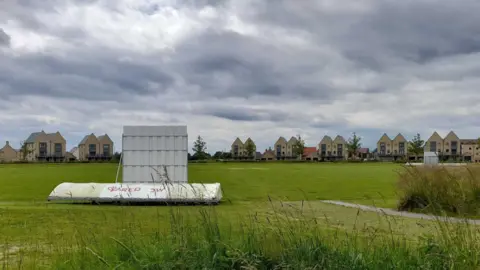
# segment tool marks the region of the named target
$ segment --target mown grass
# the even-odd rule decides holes
[[[388,217],[373,213],[321,203],[319,199],[339,200],[390,207],[396,205],[395,187],[399,165],[385,164],[201,164],[189,166],[189,177],[192,182],[221,182],[226,199],[217,207],[142,207],[54,204],[44,203],[45,198],[54,186],[62,182],[113,182],[116,174],[115,164],[23,165],[0,165],[0,183],[5,192],[0,193],[0,240],[1,262],[9,264],[9,268],[62,269],[185,269],[402,269],[445,269],[454,266],[458,269],[472,269],[478,266],[470,253],[478,251],[478,233],[475,228],[464,225],[447,225],[437,222]]]
[[[371,204],[373,200],[377,205],[392,207],[396,206],[395,188],[396,174],[395,170],[401,167],[393,164],[300,164],[278,163],[215,163],[211,164],[195,164],[189,165],[189,181],[203,183],[220,182],[224,190],[224,197],[226,201],[237,202],[266,201],[268,196],[283,200],[318,200],[327,199],[349,201]],[[116,164],[16,164],[14,165],[0,165],[0,184],[2,188],[0,195],[0,202],[19,202],[44,201],[55,186],[63,182],[87,182],[110,183],[115,182],[116,170]]]

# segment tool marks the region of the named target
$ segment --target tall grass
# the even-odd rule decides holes
[[[436,214],[441,213],[453,214],[465,216],[478,216],[480,213],[480,166],[474,165],[455,167],[441,166],[405,166],[399,173],[399,181],[398,186],[400,197],[398,208],[402,210],[427,212]]]
[[[171,227],[167,230],[160,230],[147,234],[134,234],[132,228],[127,227],[116,232],[112,232],[112,236],[104,237],[83,232],[78,234],[76,244],[68,248],[56,250],[51,262],[50,269],[475,269],[480,267],[477,255],[480,250],[480,239],[478,230],[465,224],[452,225],[438,221],[437,232],[423,237],[414,242],[406,237],[398,237],[388,233],[356,230],[349,232],[338,229],[325,227],[317,218],[305,215],[301,212],[285,207],[277,207],[272,205],[272,212],[268,215],[251,215],[240,223],[221,221],[215,207],[202,207],[194,214],[181,208],[171,208],[169,219]]]

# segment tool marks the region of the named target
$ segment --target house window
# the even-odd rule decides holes
[[[39,155],[42,156],[46,156],[47,154],[47,144],[46,142],[43,142],[39,143]]]
[[[337,146],[337,150],[338,156],[342,156],[343,150],[343,144],[338,144]]]
[[[110,145],[108,144],[104,144],[103,147],[103,155],[105,156],[109,156],[110,154]]]
[[[89,155],[91,156],[95,156],[96,154],[96,145],[94,144],[89,144]]]
[[[385,143],[380,143],[380,153],[381,155],[385,155],[386,151],[386,148]]]
[[[432,152],[436,152],[437,148],[436,149],[436,145],[437,147],[436,142],[432,141],[431,143],[430,141],[430,151]]]
[[[234,156],[238,156],[239,149],[238,145],[234,145]]]
[[[451,150],[451,154],[453,155],[456,155],[457,153],[457,141],[452,141],[451,144],[451,148],[450,146]]]
[[[277,156],[281,156],[281,145],[277,145],[276,149],[277,155]]]
[[[399,154],[405,154],[405,144],[404,142],[400,142],[399,145]]]
[[[55,143],[54,147],[55,155],[56,156],[62,156],[62,144],[60,143]]]
[[[326,144],[321,144],[321,154],[323,157],[326,153]]]

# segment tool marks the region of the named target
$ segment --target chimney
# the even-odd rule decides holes
[[[9,141],[6,141],[6,145],[9,146]]]

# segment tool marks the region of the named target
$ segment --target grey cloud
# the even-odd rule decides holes
[[[305,30],[316,34],[319,43],[327,42],[337,47],[342,53],[353,61],[361,63],[367,67],[376,70],[387,69],[390,65],[399,63],[403,61],[421,64],[446,56],[475,53],[480,51],[480,16],[476,16],[480,8],[480,2],[473,0],[456,1],[450,0],[435,2],[425,0],[405,1],[379,1],[370,1],[374,4],[365,11],[351,12],[345,12],[346,7],[341,3],[335,4],[339,8],[334,11],[317,7],[312,4],[300,4],[290,1],[281,1],[276,4],[269,2],[257,9],[252,18],[258,22],[263,22],[273,25],[281,25],[287,28]]]
[[[64,26],[53,29],[48,28],[46,24],[42,21],[37,13],[53,14],[62,13],[63,9],[73,4],[78,6],[88,5],[98,1],[94,0],[44,0],[40,1],[32,0],[18,0],[16,1],[0,1],[0,23],[5,22],[9,20],[13,20],[20,25],[20,26],[38,33],[45,33],[51,35],[60,37],[64,40],[73,43],[81,43],[86,37],[83,29]]]
[[[10,37],[1,27],[0,30],[0,46],[7,46],[7,48],[10,44]]]
[[[97,100],[118,100],[127,99],[132,95],[147,95],[163,92],[174,83],[174,79],[151,59],[147,61],[129,62],[117,60],[118,55],[103,51],[80,51],[78,55],[73,55],[68,58],[36,54],[23,56],[14,58],[6,56],[0,64],[0,87],[2,95],[45,95],[57,97],[68,97]],[[152,89],[148,83],[156,83],[158,87]]]
[[[316,129],[326,129],[334,127],[340,124],[339,122],[335,122],[324,120],[322,121],[315,121],[308,126]]]
[[[295,55],[296,59],[287,58],[274,44],[266,45],[255,38],[244,36],[228,31],[220,31],[208,30],[202,34],[186,41],[176,49],[178,53],[174,59],[177,70],[189,83],[202,86],[205,90],[218,97],[233,96],[237,97],[262,96],[302,96],[315,98],[320,102],[327,102],[340,93],[334,91],[315,74],[323,64],[318,62],[307,52],[298,51]],[[302,61],[299,66],[288,64],[289,60]]]
[[[173,89],[180,95],[186,95],[185,91],[176,84],[178,78],[199,89],[201,95],[185,97],[190,99],[207,100],[213,97],[220,99],[231,97],[249,98],[259,96],[268,99],[281,96],[278,106],[296,99],[309,99],[316,104],[329,103],[343,98],[345,94],[352,92],[362,92],[369,95],[365,102],[373,100],[375,95],[387,91],[395,92],[418,74],[423,74],[419,70],[443,57],[479,52],[480,17],[476,13],[478,3],[468,0],[461,2],[446,0],[436,5],[422,1],[376,1],[371,10],[354,12],[329,11],[295,1],[260,1],[244,14],[238,14],[239,18],[264,27],[269,25],[308,32],[313,36],[319,47],[326,46],[339,55],[320,53],[313,48],[292,49],[288,52],[274,41],[270,42],[220,29],[207,29],[187,39],[170,55],[168,64],[164,62],[160,53],[146,56],[125,51],[78,46],[65,58],[35,54],[13,57],[6,56],[0,64],[0,93],[3,97],[11,95],[42,94],[51,96],[103,100],[127,100],[136,95],[147,96],[164,92],[168,89]],[[36,31],[53,34],[70,43],[76,42],[80,44],[90,37],[79,28],[48,29],[35,15],[35,11],[56,12],[54,7],[80,3],[76,1],[48,0],[49,5],[31,0],[12,7],[10,17],[20,21],[26,27]],[[266,120],[278,122],[289,116],[276,112],[258,112],[247,109],[218,108],[214,107],[198,112],[234,120],[253,121]],[[367,68],[379,77],[344,87],[334,86],[329,82],[333,77],[349,79],[362,73]],[[200,8],[207,5],[225,6],[226,1],[205,1],[182,2],[191,8]],[[423,73],[424,78],[435,80],[449,77],[439,71]],[[310,125],[316,128],[333,127],[336,123],[321,121]],[[158,7],[146,5],[143,12],[154,13]],[[134,60],[130,62],[118,61],[119,56],[127,56]],[[102,2],[115,10],[117,1]],[[455,76],[460,79],[466,70],[456,70]],[[477,69],[473,68],[467,73],[474,77]],[[156,83],[157,87],[151,88],[150,82]],[[0,11],[0,18],[7,14]]]
[[[204,107],[193,110],[193,113],[197,113],[205,115],[209,115],[221,118],[223,118],[235,121],[265,121],[280,122],[288,120],[290,118],[290,114],[281,111],[277,111],[261,109],[253,109],[246,106],[224,106],[214,105],[210,107]]]

